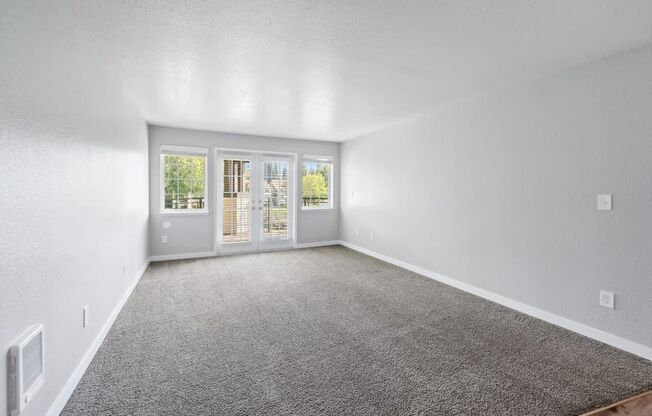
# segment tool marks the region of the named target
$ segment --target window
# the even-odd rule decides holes
[[[302,184],[302,209],[329,209],[333,207],[332,194],[333,162],[332,157],[312,156],[304,155],[303,161]]]
[[[207,174],[206,170],[208,149],[171,146],[162,146],[161,151],[161,208],[163,212],[177,212],[181,213],[200,212],[207,212]]]

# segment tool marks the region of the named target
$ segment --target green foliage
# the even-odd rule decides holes
[[[166,208],[172,208],[172,200],[191,198],[203,198],[205,194],[205,180],[206,158],[201,156],[188,156],[164,155],[164,185],[166,204]]]
[[[314,162],[305,162],[302,180],[302,195],[304,200],[304,204],[319,205],[323,200],[327,200],[329,196],[330,164],[325,164]]]
[[[303,198],[320,198],[328,196],[328,191],[326,179],[321,173],[311,173],[303,175]]]

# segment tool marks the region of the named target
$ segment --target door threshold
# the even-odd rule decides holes
[[[648,391],[598,409],[579,415],[580,416],[617,416],[621,415],[636,416],[652,416],[652,390]]]

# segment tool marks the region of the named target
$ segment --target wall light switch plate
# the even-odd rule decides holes
[[[601,194],[597,196],[597,209],[600,210],[612,210],[612,195],[608,194]]]
[[[162,244],[166,244],[168,243],[168,239],[167,235],[163,235],[162,238]]]
[[[614,309],[615,294],[612,292],[601,290],[600,293],[600,305],[607,308]]]

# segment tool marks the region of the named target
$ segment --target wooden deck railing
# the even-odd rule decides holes
[[[205,197],[194,197],[185,197],[165,198],[165,208],[170,209],[201,209],[205,207]]]

